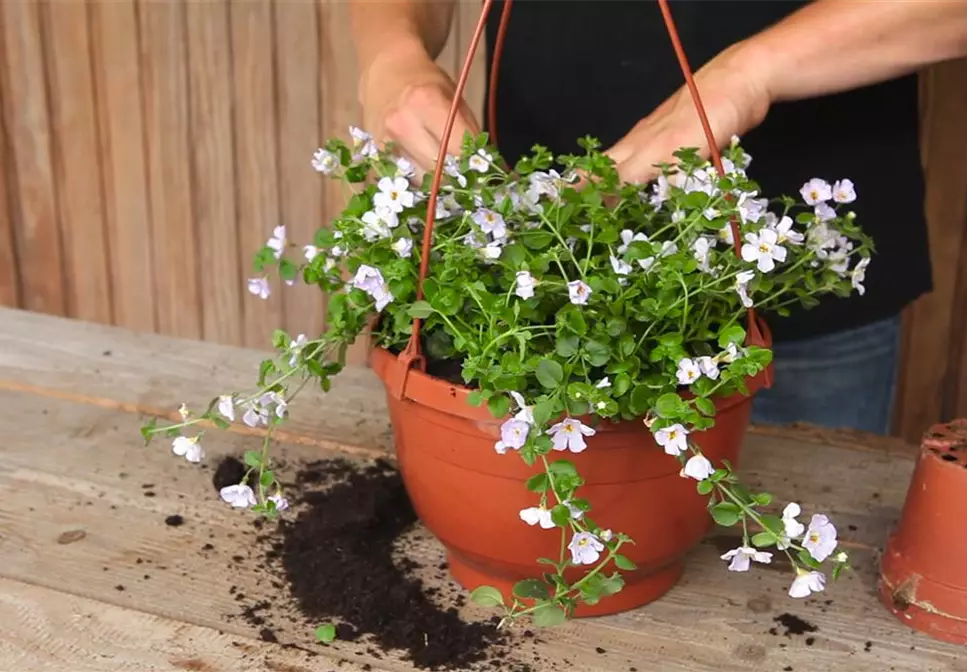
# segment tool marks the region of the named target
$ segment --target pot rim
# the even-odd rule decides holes
[[[475,422],[502,422],[505,418],[494,418],[485,405],[478,407],[472,406],[467,399],[474,389],[435,377],[417,368],[412,368],[407,374],[399,356],[379,346],[372,346],[369,350],[369,365],[385,385],[389,393],[400,388],[405,373],[406,377],[405,399],[409,401]],[[740,404],[749,402],[761,388],[768,387],[774,365],[770,362],[769,366],[754,377],[745,379],[749,395],[738,393],[725,397],[715,397],[714,402],[717,413],[726,411]],[[602,421],[595,426],[600,431],[615,431],[621,423],[598,416],[589,416]],[[772,347],[771,331],[763,320],[758,318],[765,347]]]

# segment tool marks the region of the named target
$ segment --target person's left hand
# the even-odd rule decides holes
[[[765,117],[771,102],[763,68],[750,67],[751,61],[743,50],[743,45],[735,45],[722,52],[693,75],[712,130],[719,148],[727,146],[733,135],[741,135],[758,125]],[[680,89],[649,115],[640,121],[620,140],[606,152],[616,163],[621,178],[625,181],[642,184],[661,174],[655,164],[676,162],[672,153],[683,147],[699,147],[703,157],[709,157],[708,144],[701,122],[687,86]]]

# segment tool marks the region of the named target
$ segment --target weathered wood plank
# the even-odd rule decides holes
[[[278,87],[280,195],[282,219],[291,240],[300,246],[312,243],[315,233],[323,224],[323,188],[327,180],[311,168],[310,158],[320,143],[319,59],[319,6],[313,2],[278,2],[273,5],[275,20],[276,57],[278,61]],[[325,298],[317,286],[307,286],[299,280],[294,286],[285,288],[285,326],[294,337],[298,334],[317,335],[322,331],[325,321]],[[303,259],[302,247],[295,247],[287,254],[298,263]]]
[[[252,636],[252,626],[224,618],[239,608],[228,592],[233,584],[253,599],[274,596],[254,562],[232,561],[232,555],[248,555],[249,517],[220,504],[208,480],[210,473],[170,456],[166,447],[143,449],[137,436],[138,419],[133,414],[18,393],[0,393],[0,426],[5,435],[7,469],[0,476],[0,515],[6,536],[0,543],[0,576],[103,603],[102,613],[134,609],[154,615],[164,630],[172,620],[241,636]],[[714,543],[705,543],[691,555],[684,581],[660,601],[636,612],[574,623],[541,633],[538,670],[574,669],[616,672],[630,668],[693,671],[768,669],[847,669],[858,672],[888,669],[916,672],[965,669],[959,648],[932,641],[901,626],[874,601],[875,561],[869,550],[856,550],[857,572],[829,588],[830,606],[820,599],[794,603],[784,595],[790,577],[771,568],[743,575],[727,574]],[[883,492],[878,503],[861,500],[863,484],[893,477],[888,463],[868,460],[870,454],[838,448],[830,455],[802,455],[803,445],[773,443],[747,453],[747,466],[754,472],[770,453],[778,453],[788,468],[789,482],[776,479],[776,494],[784,498],[831,483],[831,491],[822,495],[837,509],[897,508],[903,500],[900,491]],[[813,645],[768,634],[774,616],[788,610],[818,626]],[[393,657],[373,661],[359,645],[340,642],[332,653],[387,670],[407,670],[407,666]],[[440,545],[418,529],[410,556],[426,567],[442,560]],[[210,458],[254,444],[251,438],[215,433],[207,444]],[[309,646],[312,634],[295,622],[283,632],[283,641]],[[857,519],[871,539],[882,540],[886,527],[865,514]],[[842,467],[819,478],[808,466],[821,459]],[[96,639],[103,636],[97,626],[78,621],[66,642],[91,629]],[[311,454],[306,447],[282,446],[282,455],[291,459]],[[164,525],[163,517],[178,512],[188,521],[175,529]],[[85,536],[71,543],[58,543],[64,533],[82,528]],[[145,482],[155,483],[156,497],[143,496]],[[470,606],[464,614],[479,619],[484,613]],[[38,445],[57,445],[58,451],[37,451]],[[221,651],[203,642],[199,651]],[[206,633],[225,649],[229,642]],[[863,480],[855,476],[857,468],[866,470]],[[153,616],[137,615],[149,625]],[[216,547],[203,552],[205,542]]]
[[[242,296],[244,281],[240,266],[235,204],[235,169],[232,122],[231,70],[228,2],[217,0],[208,2],[190,2],[185,4],[189,61],[191,151],[195,226],[198,236],[199,280],[203,333],[206,340],[233,345],[242,344]]]
[[[12,171],[4,170],[0,177],[0,306],[20,307],[20,281],[16,250],[16,221],[14,217],[12,199],[16,198],[15,185],[8,189],[8,183],[12,183]],[[0,132],[0,156],[7,157],[11,156],[5,134]],[[4,125],[5,106],[3,86],[0,86],[0,126]],[[0,54],[2,54],[2,40],[0,40]]]
[[[154,331],[156,326],[153,287],[151,242],[152,238],[144,151],[138,40],[139,32],[133,0],[114,0],[110,2],[91,2],[88,6],[91,22],[91,39],[100,141],[99,159],[101,164],[108,236],[111,248],[111,281],[115,324],[143,331]]]
[[[190,176],[188,87],[186,57],[185,2],[139,2],[140,54],[145,133],[144,142],[148,160],[149,200],[151,211],[154,290],[158,328],[161,333],[190,338],[201,338],[201,304],[196,270],[198,263],[192,205],[192,183]]]
[[[303,653],[244,637],[70,594],[0,578],[0,619],[4,623],[5,635],[0,641],[0,660],[6,669],[36,672],[132,672],[167,671],[206,672],[266,672],[308,672],[319,669],[319,660],[310,659]],[[330,661],[327,665],[351,672],[359,672],[363,667],[350,661]]]
[[[252,259],[280,222],[278,183],[276,95],[277,89],[274,73],[274,42],[271,0],[229,2],[233,75],[234,140],[235,144],[237,223],[241,267],[246,277],[253,277]],[[272,332],[282,324],[284,287],[276,275],[271,280],[273,294],[266,302],[245,292],[243,300],[243,342],[250,347],[270,348]]]
[[[81,2],[59,3],[38,3],[46,35],[45,50],[48,70],[55,177],[59,195],[61,230],[63,236],[67,314],[77,318],[105,323],[113,322],[107,238],[105,234],[105,216],[99,160],[98,130],[87,6]]]
[[[55,314],[67,314],[62,257],[61,238],[51,149],[52,141],[46,89],[41,28],[38,3],[21,0],[0,3],[0,43],[3,47],[0,83],[4,105],[3,118],[10,156],[5,159],[5,168],[13,171],[9,185],[17,193],[12,203],[16,207],[17,251],[23,305],[30,309]]]

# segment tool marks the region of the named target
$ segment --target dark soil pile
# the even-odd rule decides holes
[[[379,657],[379,652],[398,651],[417,668],[433,670],[500,670],[504,672],[527,672],[532,668],[509,658],[509,635],[496,629],[496,618],[483,623],[462,621],[457,609],[464,604],[464,596],[442,600],[438,587],[425,585],[415,572],[420,566],[398,554],[398,542],[417,520],[396,468],[382,459],[365,468],[345,460],[328,460],[304,464],[286,490],[294,507],[273,526],[261,525],[260,541],[269,547],[262,567],[283,581],[307,630],[325,622],[336,625],[338,641],[361,641],[370,646],[369,654]],[[274,625],[270,616],[256,605],[257,625]],[[442,579],[443,567],[434,569]]]

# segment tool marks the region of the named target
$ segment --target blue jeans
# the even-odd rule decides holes
[[[760,391],[755,397],[752,422],[764,424],[786,424],[804,422],[831,428],[848,428],[879,434],[889,434],[895,393],[901,319],[897,317],[835,334],[774,345],[775,374],[772,388]]]

